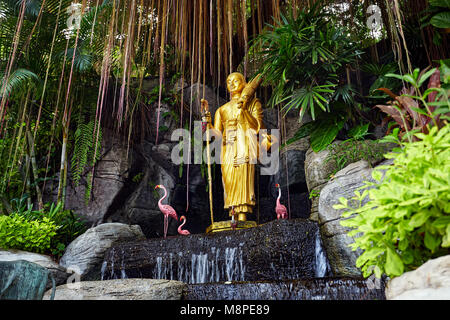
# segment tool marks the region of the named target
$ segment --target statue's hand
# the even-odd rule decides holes
[[[202,113],[205,113],[209,111],[209,105],[207,100],[203,99],[201,99],[201,109]]]
[[[211,115],[209,111],[207,111],[203,113],[202,117],[202,121],[207,123],[210,124],[211,124]]]
[[[246,97],[240,97],[237,102],[238,105],[237,106],[238,109],[246,109],[247,105],[247,101]]]

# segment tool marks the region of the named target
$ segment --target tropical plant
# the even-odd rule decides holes
[[[368,98],[373,99],[386,99],[388,96],[384,93],[377,90],[379,88],[386,88],[394,92],[401,89],[402,83],[398,79],[386,76],[386,75],[398,72],[398,65],[395,63],[380,64],[372,63],[366,63],[361,66],[361,71],[366,73],[378,77],[372,84],[369,89],[369,93]]]
[[[27,195],[19,199],[14,199],[11,203],[11,207],[13,211],[4,221],[3,229],[0,232],[0,246],[4,245],[5,248],[13,248],[42,253],[48,253],[58,257],[62,255],[67,245],[86,230],[86,227],[82,220],[78,217],[70,210],[63,210],[61,202],[56,205],[53,203],[47,203],[42,210],[33,210],[27,207]],[[16,232],[19,239],[13,240],[8,237]],[[40,228],[42,229],[42,233],[35,230]],[[28,240],[32,245],[26,245]],[[43,233],[47,233],[45,237]]]
[[[422,28],[430,24],[436,28],[445,29],[450,28],[450,0],[429,0],[428,2],[430,6],[425,12],[426,15],[422,18],[423,23]]]
[[[86,124],[81,121],[76,130],[74,136],[74,146],[71,165],[72,165],[72,177],[75,184],[77,186],[86,168],[91,168],[100,158],[101,154],[100,149],[101,151],[102,130],[98,126],[95,120],[91,120]],[[97,130],[99,136],[97,137]],[[90,194],[86,197],[89,198]]]
[[[393,119],[396,123],[390,128],[398,126],[401,129],[400,136],[404,136],[410,140],[418,137],[413,135],[417,131],[424,132],[428,132],[430,124],[442,126],[442,120],[449,120],[448,116],[450,104],[448,97],[448,88],[441,87],[441,74],[439,69],[435,68],[429,70],[426,69],[421,72],[416,68],[412,74],[399,75],[397,74],[386,74],[386,76],[396,78],[410,84],[410,87],[404,87],[401,92],[401,95],[396,95],[386,88],[378,88],[394,99],[387,104],[374,106],[389,116],[383,122]],[[426,90],[421,89],[429,78],[429,81]],[[446,72],[444,68],[440,68]]]
[[[356,251],[359,247],[363,252],[356,261],[356,266],[362,269],[365,278],[373,273],[378,277],[384,273],[390,277],[398,276],[421,265],[429,259],[450,253],[450,187],[448,183],[450,179],[450,125],[446,124],[440,131],[437,126],[432,127],[429,134],[415,133],[419,141],[401,143],[401,147],[394,150],[395,152],[384,156],[389,159],[394,159],[393,165],[378,166],[371,174],[375,182],[367,182],[360,188],[365,191],[356,190],[353,199],[339,198],[340,204],[335,205],[334,209],[343,209],[341,225],[352,228],[347,234],[356,240],[350,246]]]
[[[0,247],[4,249],[10,249],[8,248],[18,249],[40,253],[45,253],[51,249],[51,243],[53,238],[57,232],[58,226],[47,217],[45,217],[38,221],[34,220],[28,220],[22,216],[13,214],[9,216],[4,215],[0,217]]]
[[[346,66],[353,63],[362,53],[358,48],[357,44],[351,42],[345,29],[334,25],[327,14],[323,10],[322,4],[319,0],[310,9],[306,8],[299,12],[296,19],[291,13],[287,17],[282,16],[278,24],[268,26],[269,28],[254,40],[253,47],[259,49],[257,57],[264,61],[259,71],[264,75],[264,83],[272,85],[273,89],[269,104],[273,106],[286,102],[283,108],[288,112],[291,108],[299,109],[299,115],[300,121],[308,111],[314,121],[320,110],[324,112],[330,112],[331,103],[343,97],[345,102],[352,103],[353,93],[350,86],[342,83],[339,76],[345,70]]]

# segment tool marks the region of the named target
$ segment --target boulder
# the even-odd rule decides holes
[[[76,186],[70,178],[66,191],[65,205],[65,209],[73,210],[88,226],[92,226],[101,223],[117,196],[121,191],[125,184],[129,167],[129,160],[127,154],[127,146],[114,137],[113,139],[113,133],[105,130],[103,133],[101,156],[95,167],[94,176],[94,183],[91,192],[91,200],[86,205],[85,196],[86,188],[89,180],[87,175],[92,172],[89,170],[82,175],[79,185]],[[58,182],[54,181],[53,185],[49,184],[50,201],[56,202],[57,198],[57,190]]]
[[[65,271],[67,270],[51,259],[49,256],[41,254],[18,250],[13,249],[5,250],[0,250],[0,261],[12,261],[23,260],[27,261],[32,262],[48,269],[53,276],[57,285],[64,284],[70,274]],[[46,289],[52,288],[52,282],[50,277],[47,282]]]
[[[400,276],[389,280],[386,287],[386,298],[389,300],[450,300],[450,255],[446,255],[435,259],[431,259],[415,270],[407,272]]]
[[[105,223],[89,229],[70,243],[60,261],[60,265],[75,272],[84,280],[96,280],[100,279],[101,264],[103,260],[106,250],[118,243],[124,241],[141,240],[145,238],[140,227],[136,225],[129,225],[118,223]]]
[[[340,144],[344,142],[336,139],[329,147],[319,152],[314,152],[311,148],[307,151],[305,159],[305,173],[307,186],[310,193],[317,195],[327,183],[331,177],[338,169],[338,165],[336,161],[336,157],[330,157],[330,149],[336,148]],[[384,159],[382,155],[390,151],[395,145],[388,143],[376,143],[375,145],[373,140],[365,140],[363,141],[352,141],[351,143],[353,148],[360,150],[366,150],[370,145],[371,155],[372,156],[368,157],[370,166],[374,166],[379,163]],[[319,198],[314,196],[312,198],[311,220],[318,221],[318,212]],[[351,159],[347,157],[347,165],[359,161],[359,158]]]
[[[173,205],[174,189],[176,185],[176,168],[170,159],[171,144],[160,144],[156,146],[148,141],[144,141],[139,147],[137,158],[135,162],[133,174],[128,182],[128,192],[122,196],[122,200],[117,209],[106,218],[104,222],[116,222],[133,225],[139,225],[146,237],[163,237],[163,215],[158,207],[158,201],[164,194],[162,189],[156,190],[154,189],[156,185],[160,184],[165,186],[168,192],[168,196],[162,203]],[[169,219],[169,230],[168,234],[176,234],[176,228],[173,219]]]
[[[159,279],[113,279],[115,280],[95,281],[86,281],[58,286],[55,293],[55,300],[181,300],[183,292],[187,286],[183,282]],[[47,291],[42,300],[49,300],[51,292]]]
[[[306,153],[304,165],[305,169],[305,173],[306,181],[308,188],[309,192],[314,191],[312,190],[320,191],[330,178],[330,176],[337,168],[337,164],[333,159],[327,160],[330,152],[329,149],[325,149],[319,152],[314,152],[310,147]],[[341,143],[342,141],[337,140],[331,144],[334,145]]]
[[[172,132],[176,129],[180,127],[177,114],[178,113],[173,110],[177,107],[167,105],[166,103],[161,103],[159,115],[159,125],[158,140],[158,144],[163,143],[167,143],[171,141]],[[151,107],[152,112],[150,114],[149,125],[144,129],[148,130],[149,135],[148,138],[155,143],[156,135],[158,108],[158,102],[155,102]]]
[[[328,182],[322,189],[320,193],[318,208],[318,218],[323,242],[329,259],[330,265],[335,276],[360,276],[361,272],[355,265],[356,258],[361,254],[360,250],[354,251],[347,245],[353,242],[352,238],[345,235],[350,229],[340,225],[342,210],[337,210],[332,207],[339,202],[339,198],[344,197],[348,199],[353,198],[355,190],[364,185],[364,181],[374,181],[371,176],[373,168],[370,167],[368,162],[362,160],[351,164],[336,173],[333,179]]]
[[[278,111],[274,108],[267,107],[263,106],[263,122],[266,129],[274,129],[278,128]]]
[[[48,269],[30,261],[22,260],[17,260],[15,261],[0,261],[0,300],[42,300],[43,294],[51,274]]]
[[[337,170],[337,165],[335,159],[328,159],[330,152],[328,148],[318,152],[314,152],[310,147],[306,153],[304,162],[305,174],[305,178],[308,190],[311,196],[311,207],[310,220],[319,222],[318,214],[319,198],[319,193],[329,180],[331,174]],[[343,141],[335,140],[332,145],[340,144]]]

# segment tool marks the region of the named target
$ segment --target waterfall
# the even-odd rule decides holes
[[[101,271],[101,280],[104,280],[104,277],[107,265],[108,264],[106,260],[104,260],[102,264]]]
[[[325,253],[321,242],[320,233],[318,229],[316,233],[315,246],[315,276],[318,277],[325,277],[330,269],[330,267]]]
[[[211,247],[209,252],[192,253],[190,259],[186,259],[182,251],[175,254],[170,253],[166,256],[156,256],[152,277],[156,279],[164,279],[177,280],[189,283],[201,283],[225,281],[245,281],[245,265],[243,259],[242,250],[238,247],[230,247],[222,249]]]

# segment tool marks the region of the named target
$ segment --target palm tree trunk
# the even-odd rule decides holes
[[[42,193],[39,187],[38,181],[38,172],[34,147],[34,140],[32,135],[30,131],[28,129],[26,133],[28,139],[29,155],[31,162],[32,171],[36,189],[36,193],[37,197],[39,210],[42,210],[44,207],[43,202]]]
[[[67,151],[68,133],[69,129],[67,124],[65,121],[63,124],[63,141],[61,155],[61,162],[59,180],[57,198],[57,203],[62,202],[62,207],[64,210],[65,194],[66,194],[65,190],[67,183],[67,173],[66,175],[67,167]]]

